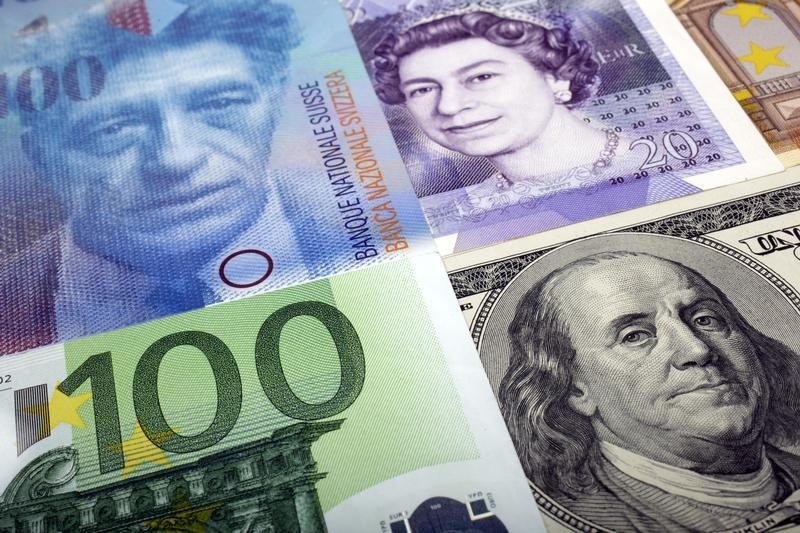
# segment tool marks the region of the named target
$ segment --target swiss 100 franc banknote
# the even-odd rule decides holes
[[[401,260],[88,338],[36,349],[0,360],[0,454],[0,528],[4,531],[188,531],[394,533],[465,531],[480,533],[544,531],[510,440],[459,313],[441,261],[433,253],[411,260]]]
[[[622,228],[581,238],[580,232],[553,232],[454,258],[450,276],[535,497],[553,531],[685,532],[696,531],[796,531],[800,521],[800,203],[800,171],[661,204],[659,214],[643,217],[633,226],[620,215],[597,222],[600,226]],[[698,198],[717,201],[697,209]]]
[[[0,223],[0,354],[117,328],[363,266],[430,247],[429,231],[338,3],[321,1],[287,2],[264,0],[116,0],[101,2],[0,2]],[[346,124],[340,119],[345,111],[331,102],[345,98],[349,101]]]
[[[665,4],[646,0],[531,0],[513,1],[455,0],[343,0],[352,28],[430,226],[443,254],[457,252],[685,195],[782,169],[754,128]]]
[[[797,1],[763,1],[747,2],[723,0],[667,0],[669,4],[720,75],[725,83],[786,166],[800,165],[800,137],[798,133],[800,122],[800,11]]]

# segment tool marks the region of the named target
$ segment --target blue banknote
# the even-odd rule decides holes
[[[0,353],[4,354],[108,330],[289,285],[425,250],[431,247],[430,233],[339,4],[322,0],[287,2],[264,0],[199,0],[15,1],[0,1],[0,284]]]
[[[781,169],[754,131],[741,129],[745,119],[708,65],[663,3],[649,0],[342,0],[361,52],[434,236],[443,252],[461,251],[669,199]]]

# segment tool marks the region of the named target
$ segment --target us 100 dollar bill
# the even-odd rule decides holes
[[[442,253],[459,252],[670,199],[782,169],[714,72],[664,4],[643,0],[550,1],[342,0],[352,28],[430,226]]]
[[[430,254],[163,319],[101,335],[34,350],[0,359],[0,454],[0,529],[7,531],[162,531],[176,527],[191,531],[357,532],[544,531],[512,446],[457,309],[440,259]]]
[[[800,163],[797,129],[800,124],[800,85],[798,81],[798,65],[800,61],[800,12],[797,2],[770,2],[667,0],[693,38],[714,66],[724,82],[786,166],[793,166]]]
[[[597,221],[595,229],[609,231],[592,235],[586,228],[552,232],[452,258],[447,269],[536,499],[554,531],[783,531],[800,522],[797,504],[800,499],[800,330],[800,173],[792,172],[657,206],[656,212],[642,210]]]
[[[114,329],[376,263],[429,248],[429,232],[339,6],[319,0],[297,3],[263,0],[116,0],[104,2],[39,2],[0,2],[0,198],[0,354]],[[347,98],[347,127],[340,122],[343,109],[332,101]]]

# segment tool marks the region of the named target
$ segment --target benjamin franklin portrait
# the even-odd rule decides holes
[[[789,296],[772,284],[767,271],[757,272],[735,258],[698,243],[670,237],[625,233],[588,238],[559,248],[534,261],[503,289],[486,322],[479,349],[531,487],[550,502],[550,508],[588,526],[616,531],[720,531],[794,523],[796,492],[800,487],[800,424],[800,362],[796,350],[800,343],[795,321],[798,313]]]

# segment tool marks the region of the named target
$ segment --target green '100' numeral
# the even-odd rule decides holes
[[[218,443],[232,430],[240,414],[242,401],[242,384],[237,364],[228,346],[218,337],[202,331],[184,331],[165,336],[152,343],[139,360],[134,373],[133,402],[137,420],[144,433],[154,445],[166,451],[181,453],[198,451]],[[265,393],[274,406],[288,417],[306,421],[317,420],[337,415],[349,407],[361,393],[365,377],[365,366],[363,348],[355,328],[345,315],[331,305],[316,301],[307,301],[287,305],[266,318],[256,337],[255,359],[258,376]],[[180,435],[169,426],[159,402],[158,389],[158,375],[161,362],[170,350],[180,346],[193,346],[205,355],[211,367],[216,385],[217,405],[213,420],[203,432],[190,436]],[[306,315],[316,319],[326,327],[336,347],[341,368],[339,388],[332,398],[321,403],[306,403],[293,392],[283,370],[279,345],[281,332],[290,319]],[[72,395],[85,381],[90,380],[100,470],[104,473],[125,468],[111,351],[90,356],[57,387],[66,395]]]
[[[85,380],[91,380],[92,398],[95,422],[95,429],[99,459],[99,464],[102,472],[107,472],[124,468],[124,459],[121,446],[121,433],[118,412],[117,397],[111,356],[111,352],[103,352],[90,357],[61,383],[58,388],[63,393],[68,396],[75,392]]]

